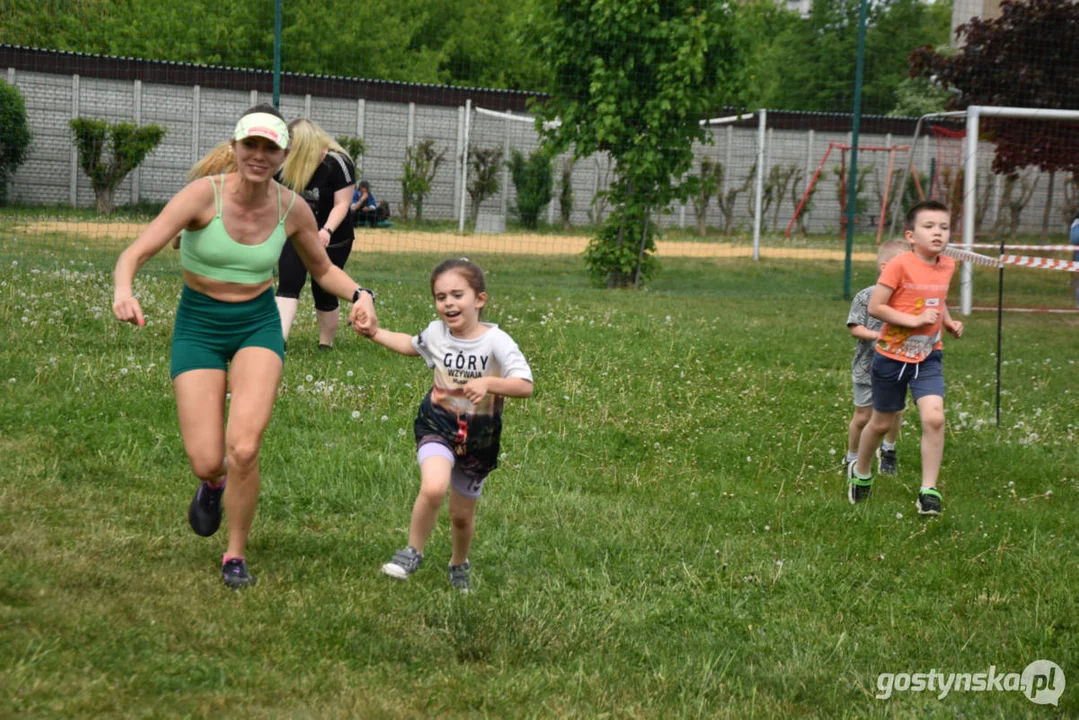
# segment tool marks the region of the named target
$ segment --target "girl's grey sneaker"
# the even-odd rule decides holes
[[[465,563],[458,565],[449,565],[448,571],[449,581],[452,587],[463,593],[470,593],[470,585],[469,576],[471,567],[470,562],[466,559]]]
[[[392,577],[402,580],[407,580],[420,566],[423,560],[423,554],[409,546],[401,550],[395,552],[391,561],[383,565],[381,569],[383,573]]]
[[[213,536],[219,528],[222,517],[221,502],[225,486],[224,481],[218,488],[212,488],[204,480],[200,485],[189,507],[189,523],[194,532],[203,537]]]
[[[234,590],[249,586],[253,586],[257,583],[257,579],[250,573],[243,558],[232,558],[222,564],[222,577],[225,585]]]

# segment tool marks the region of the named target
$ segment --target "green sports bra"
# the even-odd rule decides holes
[[[213,177],[209,178],[214,190],[216,214],[207,226],[199,230],[182,232],[181,247],[181,265],[186,270],[216,280],[241,284],[258,284],[271,279],[274,266],[278,262],[283,246],[287,239],[285,231],[285,221],[296,197],[295,192],[287,210],[281,215],[280,185],[276,185],[279,223],[261,244],[249,245],[238,243],[229,236],[223,224],[222,215],[224,195],[224,175],[221,174],[221,193]]]

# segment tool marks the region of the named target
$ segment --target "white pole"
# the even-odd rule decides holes
[[[504,139],[503,158],[500,200],[500,213],[504,220],[508,213],[508,202],[510,178],[509,164],[510,148],[510,114],[508,110],[504,122]]]
[[[460,200],[464,189],[461,186],[461,167],[463,163],[464,133],[464,118],[465,112],[463,106],[458,106],[457,111],[456,144],[454,162],[454,193],[453,197],[454,219],[459,219]]]
[[[79,167],[78,158],[77,143],[71,143],[70,152],[69,197],[72,207],[77,207],[78,203],[78,171]],[[80,76],[76,74],[72,76],[71,113],[71,119],[78,119],[80,111]]]
[[[415,111],[416,107],[414,102],[409,102],[407,110],[406,139],[406,147],[411,148],[413,147],[415,139]]]
[[[761,109],[759,113],[757,166],[758,170],[756,178],[753,241],[753,260],[757,262],[760,258],[760,236],[762,217],[763,180],[765,169],[766,110]]]
[[[200,157],[199,151],[201,119],[201,89],[199,85],[195,85],[192,89],[192,129],[191,152],[192,163],[197,162]]]
[[[549,225],[554,225],[555,209],[555,199],[553,196],[548,203],[547,220]],[[558,187],[561,188],[561,178],[559,157],[556,157],[553,163],[553,171],[559,179]],[[552,187],[554,187],[554,183],[552,183]]]
[[[467,178],[470,131],[471,99],[466,100],[464,123],[464,140],[461,167],[461,186],[459,216],[459,232],[463,233],[465,225],[465,208],[467,192]]]
[[[134,118],[135,125],[138,127],[142,125],[142,84],[141,80],[135,79],[133,86],[133,96]],[[132,203],[137,204],[140,199],[141,171],[137,166],[132,172],[131,191],[131,199]]]
[[[962,223],[962,243],[965,249],[970,251],[974,242],[976,205],[976,187],[977,155],[980,106],[971,106],[967,108],[966,136],[964,142],[964,193]],[[964,260],[961,268],[960,299],[961,313],[965,316],[971,314],[972,308],[973,263]]]
[[[365,99],[361,98],[357,100],[356,136],[362,140],[365,138]],[[363,178],[364,168],[364,159],[366,152],[365,147],[365,153],[360,155],[358,159],[358,164],[357,173],[359,177]]]

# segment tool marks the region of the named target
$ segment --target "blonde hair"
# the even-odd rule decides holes
[[[187,174],[187,180],[192,181],[204,177],[221,173],[233,172],[236,168],[230,141],[225,141],[216,145],[191,167]]]
[[[886,264],[893,258],[910,250],[910,244],[906,239],[893,238],[881,244],[878,249],[877,258],[877,264]]]
[[[295,192],[303,193],[322,160],[324,151],[328,149],[337,151],[347,156],[349,154],[336,141],[312,120],[303,118],[291,121],[288,125],[290,137],[289,153],[281,170],[281,177],[284,184]]]

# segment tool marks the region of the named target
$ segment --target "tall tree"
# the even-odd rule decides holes
[[[28,121],[24,99],[17,88],[0,79],[0,205],[7,201],[7,187],[16,170],[27,158],[32,136]]]
[[[284,71],[405,81],[541,90],[546,76],[537,59],[528,55],[518,38],[528,31],[522,26],[533,0],[398,0],[394,2],[355,3],[350,0],[283,0],[282,65]],[[10,0],[0,3],[0,42],[78,52],[270,70],[273,60],[274,3],[270,0],[188,0],[183,3],[168,3],[157,0]]]
[[[933,78],[945,86],[959,91],[952,104],[954,108],[983,105],[1062,109],[1074,109],[1079,92],[1079,56],[1075,51],[1079,22],[1079,5],[1069,0],[1030,0],[1024,3],[1005,0],[1001,5],[1001,15],[994,19],[975,18],[957,29],[963,45],[955,54],[948,56],[930,47],[918,48],[910,57],[911,75]],[[984,136],[997,145],[992,168],[996,173],[1011,175],[1028,166],[1035,166],[1045,172],[1066,171],[1079,174],[1079,124],[985,118],[980,125]]]
[[[689,171],[693,158],[692,143],[709,137],[698,122],[707,112],[733,98],[742,80],[739,50],[728,3],[716,1],[670,0],[542,0],[533,19],[538,54],[554,73],[551,99],[535,106],[541,120],[560,122],[543,126],[542,134],[550,152],[555,155],[571,148],[578,159],[600,151],[611,154],[618,172],[608,192],[614,210],[587,249],[586,260],[593,278],[611,287],[635,284],[654,270],[655,228],[650,215],[665,208],[681,192],[673,181]]]
[[[854,70],[857,54],[858,19],[861,0],[814,0],[810,15],[783,29],[771,39],[757,40],[771,44],[767,63],[759,71],[762,77],[763,102],[765,106],[792,110],[850,112],[852,107]],[[923,0],[886,0],[870,4],[868,15],[862,103],[863,112],[884,114],[897,106],[897,86],[908,74],[907,56],[914,48],[927,43],[936,45],[947,43],[950,23],[947,3],[929,4]]]

